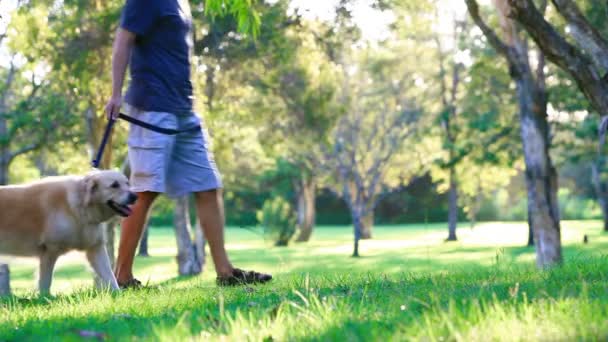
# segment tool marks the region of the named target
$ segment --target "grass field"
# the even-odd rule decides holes
[[[152,229],[150,244],[151,258],[138,258],[135,275],[150,285],[149,289],[112,294],[92,290],[92,279],[81,255],[74,253],[64,257],[57,270],[52,290],[54,298],[38,298],[34,292],[34,263],[30,260],[17,260],[12,267],[14,297],[0,300],[0,341],[81,340],[85,339],[178,341],[185,340],[334,340],[339,341],[398,340],[516,341],[523,340],[606,340],[608,336],[608,257],[608,234],[601,233],[601,222],[583,222],[562,222],[565,265],[548,271],[537,271],[534,266],[534,249],[524,247],[528,227],[523,223],[484,223],[471,230],[464,224],[459,230],[459,243],[443,243],[447,233],[444,225],[413,225],[376,227],[373,240],[362,242],[360,259],[351,258],[352,240],[350,227],[319,227],[310,243],[286,248],[272,247],[254,232],[236,228],[227,230],[228,248],[234,263],[240,267],[272,272],[276,279],[268,285],[233,288],[215,287],[213,267],[208,264],[202,277],[176,278],[175,241],[171,229]],[[584,233],[589,236],[590,244],[582,244]]]

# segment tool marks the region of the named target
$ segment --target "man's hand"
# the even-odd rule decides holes
[[[112,96],[106,105],[105,110],[108,120],[114,119],[114,120],[118,119],[118,117],[122,103],[122,99],[121,96]]]

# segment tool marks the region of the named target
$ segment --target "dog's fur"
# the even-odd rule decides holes
[[[52,177],[32,184],[0,187],[0,254],[40,258],[39,287],[41,294],[49,294],[54,266],[58,257],[72,250],[85,251],[88,260],[104,285],[115,290],[119,289],[116,279],[112,271],[104,242],[104,236],[100,224],[117,215],[126,216],[130,214],[129,205],[133,204],[137,197],[130,191],[127,178],[118,171],[93,171],[84,176]]]

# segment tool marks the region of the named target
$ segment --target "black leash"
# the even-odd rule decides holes
[[[138,126],[142,127],[149,130],[166,135],[175,135],[192,132],[199,131],[201,130],[201,126],[197,125],[189,128],[180,130],[163,128],[158,126],[153,125],[126,115],[122,113],[119,113],[119,118]]]
[[[134,118],[119,112],[118,118],[122,119],[128,122],[141,127],[161,134],[168,135],[176,135],[184,133],[188,133],[202,130],[201,129],[201,125],[197,125],[192,127],[180,130],[174,129],[170,129],[161,127],[154,125],[148,123]],[[117,119],[111,118],[108,122],[99,148],[96,157],[92,162],[93,168],[98,168],[102,158],[106,146],[113,127]]]

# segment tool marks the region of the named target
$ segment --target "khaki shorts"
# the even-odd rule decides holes
[[[166,135],[149,130],[130,123],[128,142],[128,152],[131,170],[131,182],[132,190],[136,192],[151,192],[164,193],[173,198],[182,196],[191,193],[218,189],[222,187],[221,175],[218,170],[211,151],[209,136],[201,119],[194,112],[190,115],[178,115],[162,112],[145,112],[132,107],[126,106],[128,115],[152,125],[169,129],[186,129],[199,124],[203,128],[199,131],[189,132],[176,135]]]

